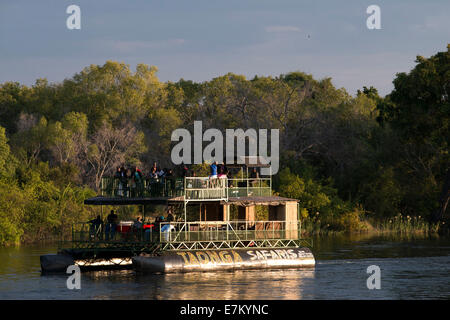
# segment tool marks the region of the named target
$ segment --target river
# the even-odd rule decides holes
[[[313,252],[316,258],[316,267],[311,269],[293,269],[262,271],[256,270],[229,272],[153,275],[140,275],[131,270],[113,271],[95,271],[82,273],[80,290],[69,290],[66,285],[67,275],[41,275],[40,270],[39,256],[48,253],[56,253],[56,245],[27,246],[0,248],[0,299],[162,299],[166,300],[179,299],[277,299],[297,300],[302,299],[450,299],[450,241],[449,237],[425,236],[412,237],[360,235],[339,235],[314,238]],[[380,289],[369,290],[367,286],[368,273],[367,268],[373,264],[380,268]]]

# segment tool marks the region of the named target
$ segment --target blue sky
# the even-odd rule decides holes
[[[445,49],[450,40],[450,0],[419,1],[415,0],[366,1],[362,0],[304,0],[162,0],[158,1],[48,0],[33,1],[17,0],[0,0],[0,82],[15,81],[31,86],[37,78],[46,78],[54,83],[69,78],[90,64],[102,64],[107,60],[126,62],[133,70],[138,63],[158,66],[161,81],[176,81],[182,78],[201,82],[231,72],[251,77],[255,75],[276,75],[298,70],[310,73],[316,78],[331,77],[336,87],[345,87],[351,95],[363,86],[374,86],[384,95],[392,90],[392,81],[397,72],[409,71],[413,67],[416,55],[429,56]],[[76,3],[81,9],[81,30],[68,30],[66,26],[66,7]],[[369,30],[366,26],[366,7],[376,3],[381,9],[381,30]]]

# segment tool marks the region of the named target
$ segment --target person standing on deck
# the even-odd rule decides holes
[[[220,164],[219,167],[219,172],[218,176],[219,180],[221,178],[227,178],[227,176],[225,172],[225,166],[222,164]]]
[[[90,237],[94,240],[96,236],[100,238],[101,227],[103,223],[102,219],[101,218],[99,214],[95,219],[94,219],[87,222],[91,224],[90,229]]]
[[[183,178],[188,176],[189,169],[188,168],[183,162],[182,165],[183,166],[181,170],[182,173],[181,174]]]
[[[210,165],[211,173],[211,174],[209,178],[212,179],[218,178],[217,177],[217,161],[215,161]]]
[[[143,186],[143,174],[141,170],[136,166],[135,166],[133,171],[132,176],[134,182],[135,188],[133,196],[142,196]]]
[[[137,230],[141,229],[143,225],[142,219],[139,215],[134,222],[133,225],[133,227]]]
[[[107,217],[107,222],[105,230],[105,240],[114,239],[117,226],[117,221],[118,217],[114,212],[114,210],[111,210],[111,212]]]
[[[124,172],[123,172],[121,167],[117,167],[117,169],[114,178],[117,179],[118,179],[118,186],[117,195],[121,197],[124,195],[124,191],[123,178]]]
[[[154,162],[152,167],[150,171],[150,178],[158,178],[158,174],[159,170],[157,166],[157,164],[158,163]]]
[[[167,222],[171,222],[174,221],[174,217],[172,213],[172,209],[168,209]]]
[[[141,238],[143,227],[143,222],[141,216],[138,216],[134,222],[132,231],[133,229],[134,236],[136,240],[141,240]]]
[[[214,187],[216,184],[216,180],[218,177],[217,173],[218,169],[217,165],[217,161],[214,161],[210,166],[211,173],[209,177],[210,187]]]
[[[127,193],[128,185],[128,175],[127,171],[123,165],[120,170],[120,180],[122,184],[123,189],[122,196],[127,196],[126,191]]]
[[[252,180],[251,183],[252,187],[257,187],[258,185],[259,178],[259,174],[257,170],[258,169],[254,167],[250,175],[250,179],[251,178],[256,180]]]

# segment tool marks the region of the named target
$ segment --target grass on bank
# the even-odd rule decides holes
[[[360,212],[355,211],[345,214],[336,219],[320,219],[319,215],[307,218],[302,220],[302,234],[307,236],[314,235],[319,235],[343,233],[373,233],[420,234],[434,234],[449,233],[448,223],[445,220],[438,223],[429,223],[423,216],[404,216],[400,214],[393,217],[380,220],[381,219],[368,218],[360,217]]]

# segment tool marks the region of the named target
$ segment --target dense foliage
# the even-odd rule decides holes
[[[275,191],[281,195],[300,199],[301,218],[333,230],[362,229],[361,219],[383,220],[400,215],[431,218],[442,222],[448,201],[449,133],[450,47],[429,58],[418,57],[416,66],[411,72],[398,74],[394,80],[394,91],[385,97],[380,97],[374,87],[363,87],[354,98],[343,89],[336,89],[329,78],[318,80],[301,72],[294,72],[276,77],[255,77],[249,80],[243,76],[230,73],[201,83],[185,80],[163,83],[158,80],[156,67],[139,64],[134,72],[126,64],[109,61],[102,66],[92,65],[60,83],[51,83],[39,78],[32,87],[9,81],[0,85],[0,244],[42,239],[68,232],[72,222],[85,220],[95,214],[81,204],[84,198],[95,194],[102,176],[111,174],[119,164],[138,165],[146,173],[155,161],[170,168],[171,134],[175,128],[186,128],[192,132],[194,120],[203,120],[203,128],[276,128],[280,129],[280,171],[274,179]]]

